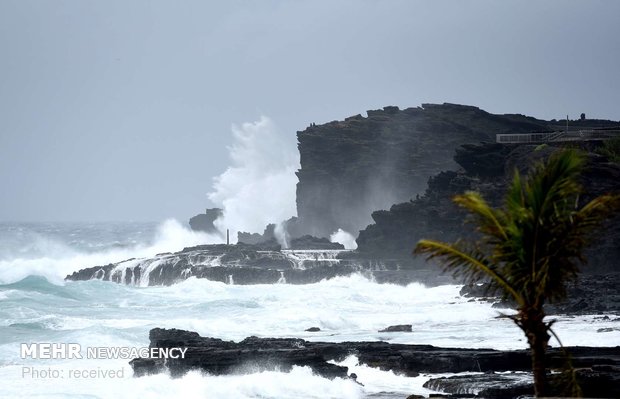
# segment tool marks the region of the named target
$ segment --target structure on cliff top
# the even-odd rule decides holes
[[[496,142],[504,144],[517,143],[543,143],[558,142],[608,140],[620,136],[620,128],[618,129],[592,129],[572,130],[543,133],[533,132],[535,133],[509,134],[496,134]]]

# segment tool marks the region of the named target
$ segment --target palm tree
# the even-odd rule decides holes
[[[602,195],[585,204],[580,203],[579,196],[582,191],[579,179],[586,158],[571,149],[557,152],[546,161],[536,164],[524,179],[516,171],[507,191],[503,208],[490,207],[479,193],[471,191],[453,198],[454,202],[465,210],[473,221],[480,238],[476,241],[457,240],[454,244],[428,240],[419,241],[413,253],[428,254],[428,259],[438,258],[447,270],[451,270],[471,283],[485,279],[489,280],[489,291],[499,292],[516,303],[517,313],[510,317],[526,335],[531,351],[535,393],[538,397],[548,393],[545,366],[545,355],[553,322],[545,321],[544,304],[566,298],[566,284],[577,279],[580,264],[585,263],[584,250],[593,233],[620,205],[620,195]]]

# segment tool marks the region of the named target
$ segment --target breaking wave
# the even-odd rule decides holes
[[[71,228],[60,226],[47,230],[27,225],[13,226],[10,241],[3,240],[0,250],[0,283],[12,283],[31,275],[42,276],[55,283],[61,283],[66,275],[82,268],[107,264],[135,257],[148,257],[161,253],[178,251],[190,246],[222,242],[220,237],[190,230],[174,219],[169,219],[159,225],[150,226],[151,231],[147,231],[136,240],[124,236],[113,239],[104,240],[99,236],[90,236],[83,234],[84,226],[78,226]],[[73,230],[81,230],[81,237],[86,237],[85,241],[77,242],[72,239]]]

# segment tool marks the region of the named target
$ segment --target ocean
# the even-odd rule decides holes
[[[65,275],[82,268],[179,250],[184,247],[210,242],[212,238],[192,231],[177,221],[169,220],[162,223],[0,223],[0,398],[42,397],[61,398],[335,398],[404,398],[413,393],[427,395],[431,392],[421,386],[431,375],[412,378],[358,364],[354,356],[343,361],[358,377],[360,384],[344,379],[330,380],[314,375],[309,368],[297,367],[289,372],[245,370],[239,375],[213,376],[192,372],[176,380],[165,374],[134,378],[127,359],[23,359],[20,352],[21,343],[76,343],[83,347],[145,347],[149,345],[148,331],[155,327],[188,329],[206,336],[237,341],[249,336],[270,337],[295,337],[317,341],[350,341],[383,340],[388,342],[470,348],[518,349],[527,347],[524,336],[510,320],[497,317],[512,310],[493,308],[489,303],[460,297],[458,284],[430,288],[416,282],[405,286],[375,283],[370,276],[357,275],[336,278],[306,285],[273,284],[265,285],[237,285],[192,278],[168,287],[145,287],[98,281],[64,282]],[[601,321],[602,315],[558,316],[555,328],[565,345],[614,346],[620,342],[620,321]],[[380,329],[397,324],[413,324],[413,332],[379,333]],[[72,370],[86,371],[87,377],[76,377]],[[102,376],[109,370],[118,371],[114,377]],[[322,330],[314,333],[303,331],[311,326]],[[612,327],[612,331],[596,332],[602,327]]]

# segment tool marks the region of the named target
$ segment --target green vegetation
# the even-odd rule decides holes
[[[535,151],[540,151],[548,147],[548,144],[544,143],[543,144],[539,144],[534,150]]]
[[[563,299],[566,295],[565,285],[577,278],[580,264],[585,263],[583,252],[591,236],[614,211],[620,208],[620,195],[603,195],[584,205],[579,205],[579,195],[582,189],[577,181],[586,160],[574,150],[565,150],[554,154],[547,162],[536,165],[525,179],[516,172],[506,195],[503,208],[491,208],[478,192],[467,192],[454,198],[454,202],[467,211],[481,238],[477,241],[460,240],[454,243],[445,243],[422,239],[417,245],[414,252],[428,255],[429,259],[438,258],[446,268],[472,282],[488,279],[491,291],[500,292],[516,303],[517,314],[509,316],[525,334],[531,350],[535,392],[538,397],[548,393],[547,379],[545,367],[545,355],[554,321],[545,321],[544,303]]]
[[[597,149],[598,153],[607,157],[614,162],[620,163],[620,137],[615,137],[615,138],[605,141],[601,147]]]

